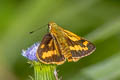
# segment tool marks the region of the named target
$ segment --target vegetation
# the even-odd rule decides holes
[[[48,23],[50,21],[54,21],[62,27],[77,34],[78,35],[84,37],[92,42],[96,45],[96,51],[92,54],[91,55],[84,58],[75,63],[73,62],[69,63],[67,62],[64,64],[57,67],[59,77],[63,76],[62,77],[63,80],[120,80],[120,47],[120,1],[118,0],[0,0],[0,54],[0,80],[27,80],[30,78],[27,76],[34,76],[33,72],[33,67],[30,67],[29,63],[28,65],[27,63],[27,59],[26,59],[21,55],[22,51],[22,49],[26,49],[27,48],[36,42],[42,41],[41,40],[45,33],[47,33],[47,25],[45,26],[44,25]],[[35,33],[30,35],[29,32],[43,26],[45,28],[43,28]]]

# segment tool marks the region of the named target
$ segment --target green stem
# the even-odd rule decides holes
[[[55,68],[56,70],[56,65],[50,64],[45,64],[38,62],[34,62],[34,71],[35,79],[33,80],[56,80],[56,78],[54,74]]]

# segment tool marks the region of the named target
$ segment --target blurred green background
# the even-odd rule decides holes
[[[65,64],[61,65],[56,69],[59,70],[59,76],[63,76],[62,77],[63,80],[120,80],[120,0],[0,0],[0,80],[29,80],[29,75],[33,76],[33,68],[28,64],[27,63],[27,59],[26,59],[22,56],[21,55],[21,50],[29,47],[34,43],[40,41],[44,34],[48,32],[47,29],[47,25],[46,27],[31,35],[30,36],[29,32],[46,24],[50,21],[54,21],[62,27],[75,33],[80,36],[84,37],[92,42],[96,45],[96,50],[93,54],[82,59],[75,63],[70,63],[66,62]]]

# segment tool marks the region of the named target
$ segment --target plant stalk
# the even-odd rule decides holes
[[[54,72],[56,69],[56,65],[50,64],[45,64],[38,62],[34,62],[34,71],[35,79],[33,80],[56,80],[56,76],[55,76]]]

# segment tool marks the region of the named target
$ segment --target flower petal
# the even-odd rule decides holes
[[[40,44],[41,43],[36,43],[34,44],[29,48],[26,50],[22,50],[22,56],[27,57],[25,58],[29,58],[27,59],[34,61],[32,60],[38,61],[37,57],[36,56],[36,52]]]

